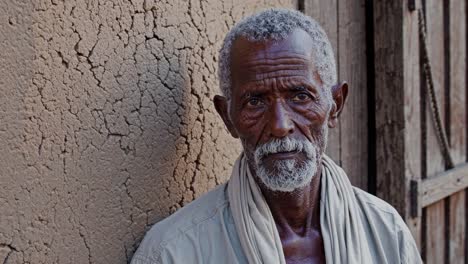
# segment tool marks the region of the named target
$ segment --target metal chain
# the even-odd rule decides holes
[[[450,169],[454,167],[454,164],[451,156],[450,149],[445,130],[442,126],[439,109],[435,92],[432,73],[427,44],[426,35],[426,26],[423,12],[420,8],[418,11],[418,15],[419,37],[420,41],[422,50],[422,67],[424,78],[426,84],[427,92],[429,98],[430,106],[431,113],[435,124],[437,137],[439,142],[444,160],[447,168]]]

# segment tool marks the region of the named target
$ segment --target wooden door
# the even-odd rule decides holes
[[[380,0],[373,3],[375,75],[377,183],[377,194],[394,205],[407,222],[420,248],[425,263],[467,263],[467,221],[468,217],[466,189],[468,185],[467,145],[467,108],[466,25],[466,0],[404,0],[392,1]],[[430,102],[429,89],[422,67],[423,60],[421,55],[424,42],[419,40],[420,23],[417,18],[421,9],[426,26],[426,44],[429,56],[435,93],[442,123],[441,131],[446,134],[451,157],[455,167],[449,166],[442,155],[443,143],[438,138],[439,133],[435,121],[435,112]]]

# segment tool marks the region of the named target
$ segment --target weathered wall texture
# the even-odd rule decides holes
[[[295,7],[291,0],[209,0],[205,1],[159,0],[69,0],[0,1],[0,263],[126,263],[148,227],[228,178],[231,165],[240,149],[238,143],[229,138],[211,103],[211,98],[217,93],[216,58],[221,41],[228,28],[245,15],[267,6]]]

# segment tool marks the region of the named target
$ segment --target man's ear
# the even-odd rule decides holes
[[[336,126],[338,122],[338,118],[341,114],[348,94],[348,85],[346,82],[342,82],[332,87],[332,93],[333,103],[329,118],[328,125],[331,128],[337,127]]]
[[[229,132],[234,138],[238,138],[239,137],[237,131],[235,130],[232,122],[229,115],[228,103],[226,97],[221,96],[216,94],[213,100],[215,107],[215,108],[225,124]]]

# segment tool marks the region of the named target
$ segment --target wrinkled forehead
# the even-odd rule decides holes
[[[296,78],[306,78],[312,81],[318,81],[321,85],[321,80],[316,80],[318,76],[312,57],[312,49],[313,45],[312,40],[308,33],[300,29],[296,29],[285,38],[280,40],[251,41],[243,37],[238,38],[233,44],[231,52],[231,69],[232,83],[233,87],[252,81],[260,81],[269,77]]]
[[[313,43],[311,38],[308,33],[301,29],[296,29],[290,33],[288,37],[280,40],[275,40],[253,41],[241,36],[234,41],[231,51],[231,56],[232,58],[231,65],[239,65],[243,63],[243,58],[248,57],[254,59],[273,59],[280,56],[294,54],[310,60],[311,59]]]

